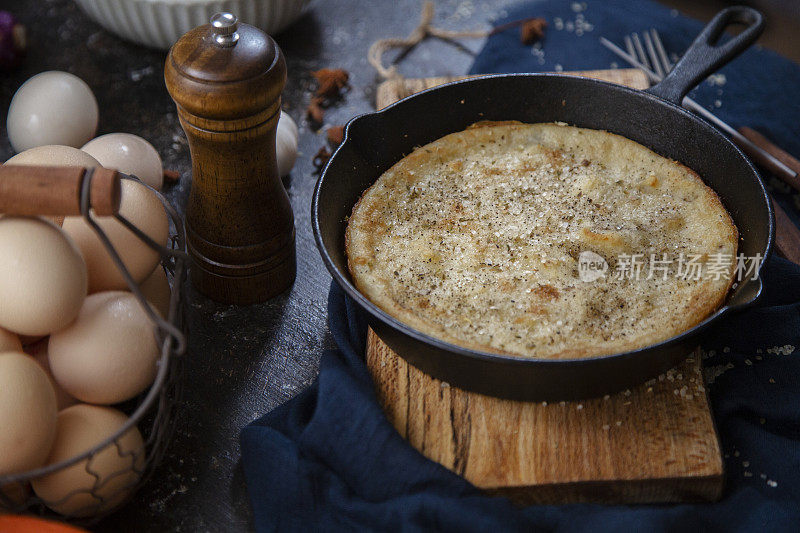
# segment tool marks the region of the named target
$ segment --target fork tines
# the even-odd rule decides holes
[[[643,32],[641,37],[635,32],[624,38],[626,48],[628,53],[649,69],[653,71],[660,77],[665,76],[672,68],[672,64],[666,52],[661,39],[658,33],[654,28],[647,31]]]

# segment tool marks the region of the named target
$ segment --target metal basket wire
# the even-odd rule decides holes
[[[105,232],[90,215],[90,194],[93,169],[87,169],[81,188],[81,214],[100,239],[128,285],[154,324],[154,332],[161,348],[156,377],[150,388],[138,397],[119,406],[129,417],[126,423],[106,439],[82,453],[64,461],[23,472],[0,476],[0,512],[31,513],[65,519],[79,523],[91,523],[119,508],[150,476],[163,457],[175,429],[175,421],[183,387],[183,366],[182,355],[186,348],[186,335],[181,296],[182,284],[185,278],[187,260],[185,230],[181,217],[165,197],[158,191],[134,177],[121,175],[122,178],[136,181],[154,192],[162,203],[171,221],[170,243],[165,247],[155,242],[119,213],[114,217],[150,247],[158,251],[171,287],[168,317],[164,319],[148,305],[139,287],[123,263]],[[95,478],[93,486],[74,490],[58,501],[44,501],[28,489],[31,480],[66,469],[82,461],[87,473]],[[113,448],[130,466],[102,477],[91,465],[98,455]],[[132,451],[126,450],[121,441],[133,426],[138,427],[144,439],[144,448]],[[77,497],[87,498],[89,502],[67,515],[56,514],[48,508]],[[129,476],[129,480],[110,490],[105,490],[117,477]]]

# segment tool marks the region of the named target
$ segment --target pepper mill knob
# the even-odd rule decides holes
[[[165,64],[166,87],[177,106],[179,119],[187,137],[192,159],[192,186],[186,211],[187,243],[191,259],[190,278],[200,292],[218,301],[237,304],[261,302],[282,292],[292,284],[296,274],[294,218],[288,196],[279,177],[276,158],[276,129],[280,115],[281,93],[286,81],[286,65],[280,49],[270,37],[258,29],[238,21],[232,13],[218,13],[206,24],[187,32],[171,48]]]
[[[214,29],[214,39],[219,46],[226,47],[234,46],[240,37],[237,32],[238,26],[238,18],[234,15],[230,13],[217,13],[212,16],[210,23]]]

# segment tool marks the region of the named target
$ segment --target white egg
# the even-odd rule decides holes
[[[298,153],[298,129],[296,124],[291,117],[285,112],[281,111],[276,134],[276,155],[279,172],[280,177],[288,175],[291,171],[296,161]]]
[[[93,139],[83,146],[82,150],[94,157],[103,167],[115,169],[123,173],[136,176],[145,183],[160,191],[163,183],[163,170],[162,161],[156,149],[146,140],[136,135],[125,133],[111,133]]]
[[[134,425],[114,442],[87,459],[47,475],[36,478],[31,482],[35,493],[51,509],[62,514],[79,517],[91,516],[114,508],[127,498],[140,478],[145,464],[144,445],[141,433]],[[116,409],[92,405],[78,404],[67,408],[58,413],[56,435],[46,463],[53,464],[72,458],[98,445],[117,431],[128,422],[128,417]]]
[[[45,462],[56,432],[56,397],[48,377],[32,358],[22,353],[4,352],[0,354],[0,476],[39,467]]]
[[[94,137],[98,122],[98,105],[94,95],[88,85],[74,74],[58,71],[47,71],[34,76],[21,85],[12,98],[7,117],[7,129],[9,139],[15,151],[20,152],[37,146],[50,145],[64,145],[78,148]]]
[[[114,404],[130,399],[146,389],[153,381],[156,375],[159,350],[155,337],[153,324],[133,294],[121,291],[109,291],[88,296],[75,321],[67,327],[51,335],[48,346],[50,369],[55,380],[67,393],[81,401],[98,404]]]
[[[89,294],[107,290],[124,290],[128,287],[121,273],[94,231],[82,217],[71,216],[64,219],[63,229],[73,240],[80,250],[86,263],[89,279]],[[161,245],[166,246],[169,236],[169,223],[163,204],[153,192],[137,182],[130,180],[123,180],[121,186],[121,196],[120,213],[148,236]],[[136,282],[140,283],[152,273],[160,259],[158,252],[152,249],[113,217],[96,217],[96,221],[106,233],[114,247]]]
[[[62,328],[68,324],[77,316],[87,292],[87,269],[80,252],[73,242],[54,224],[41,218],[4,216],[0,220],[0,326],[13,332],[24,335],[45,335]]]

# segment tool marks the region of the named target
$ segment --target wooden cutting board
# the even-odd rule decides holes
[[[368,340],[367,363],[387,417],[402,436],[424,455],[462,476],[479,488],[509,497],[520,503],[561,503],[579,501],[632,503],[713,500],[720,498],[723,486],[723,462],[703,382],[700,356],[694,355],[665,375],[635,389],[607,397],[578,402],[535,403],[503,400],[460,390],[424,374],[396,355],[370,330]],[[386,81],[377,90],[378,109],[414,92],[459,78],[435,78]],[[647,88],[647,80],[639,70],[575,72],[639,88]]]

